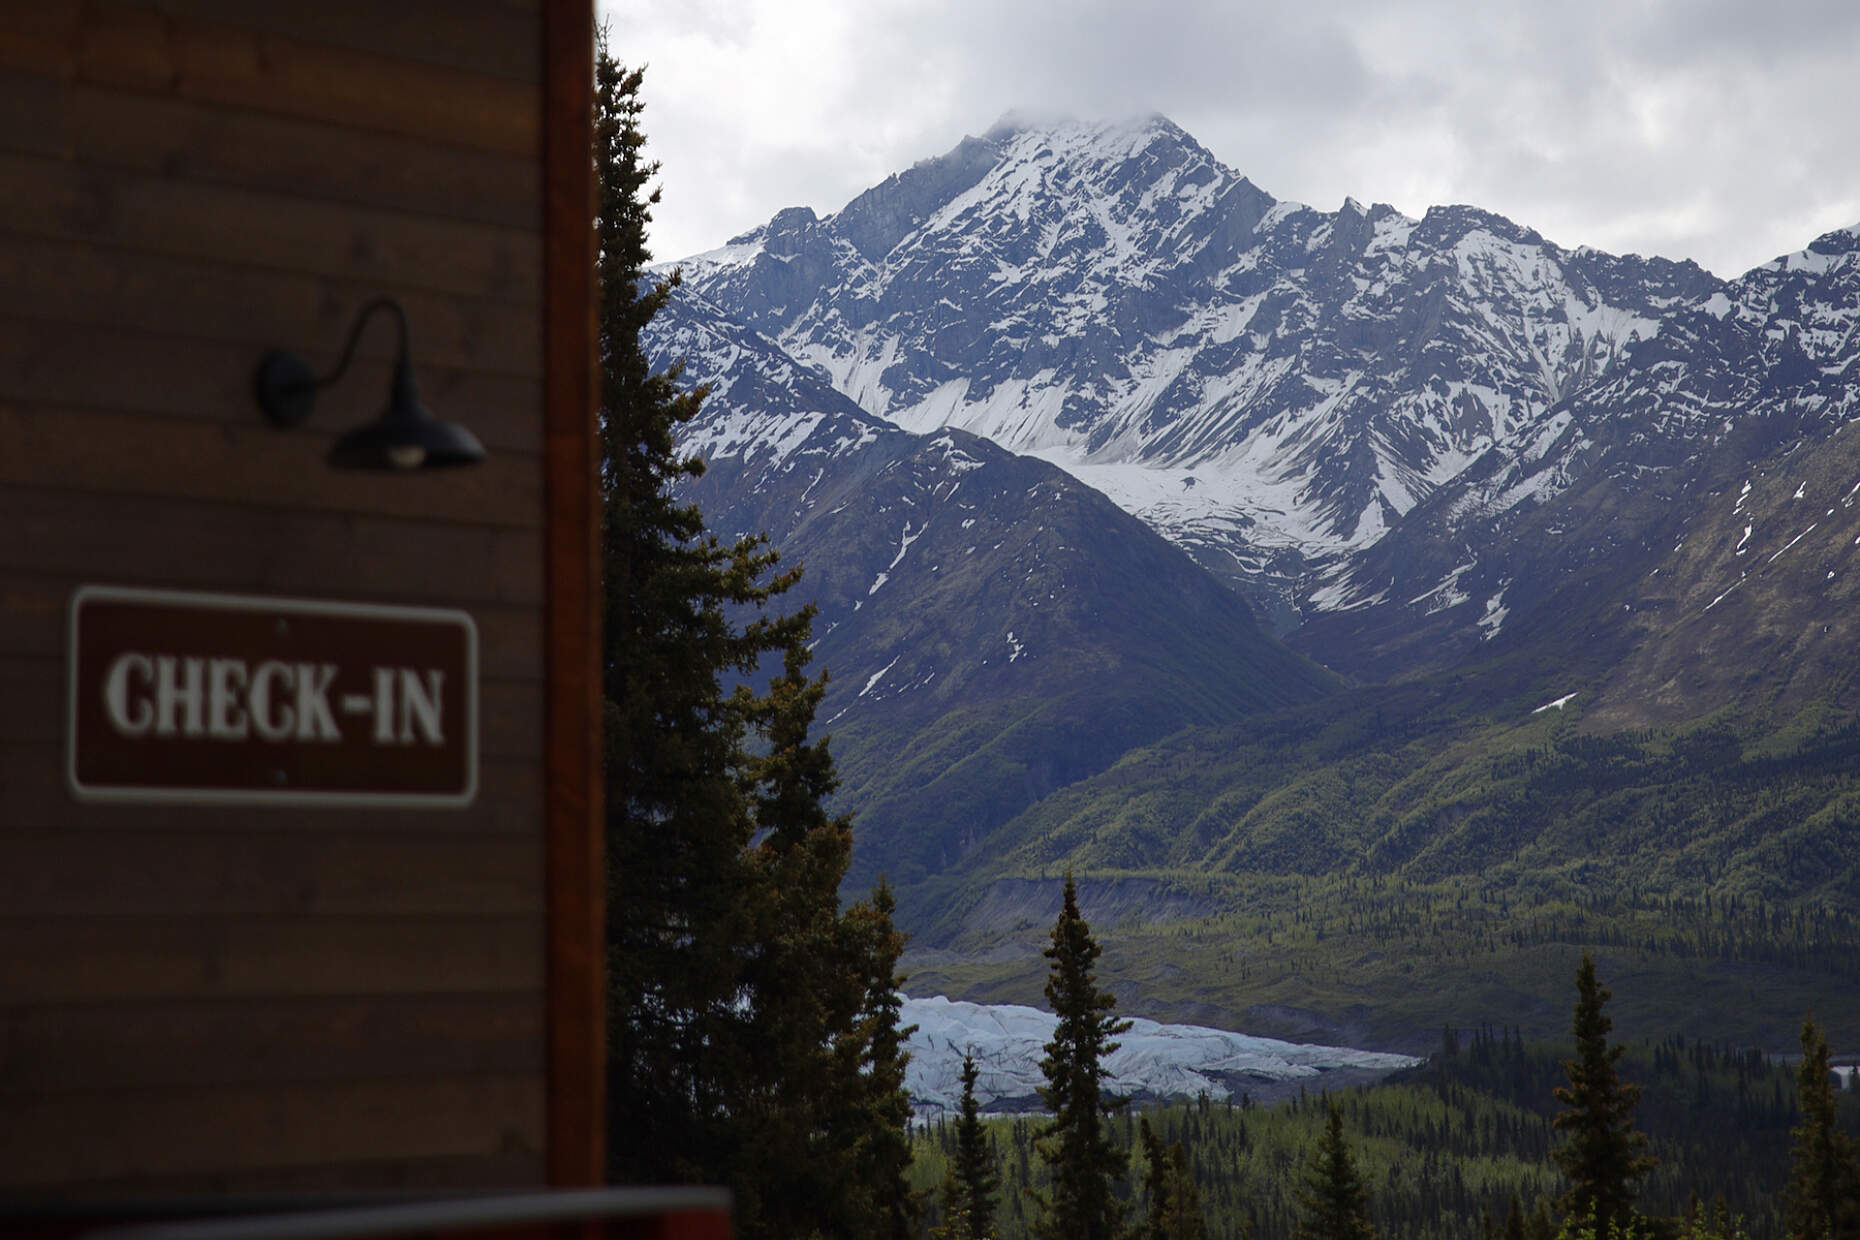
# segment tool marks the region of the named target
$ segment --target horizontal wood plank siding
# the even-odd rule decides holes
[[[506,304],[521,304],[538,296],[539,237],[519,228],[435,220],[391,211],[370,212],[356,206],[307,203],[283,191],[254,192],[147,174],[78,166],[57,157],[0,154],[0,228],[24,237],[80,242],[211,262],[312,273],[350,281],[392,283],[395,287],[502,300]]]
[[[54,0],[7,7],[0,48],[0,1191],[173,1193],[539,1185],[549,1174],[550,989],[546,737],[552,697],[545,552],[552,501],[545,430],[544,11],[592,8],[526,0]],[[65,787],[65,688],[69,600],[89,583],[467,610],[480,635],[480,793],[464,810],[396,810],[77,803]],[[323,458],[336,437],[382,411],[396,334],[372,323],[351,369],[300,428],[277,431],[259,416],[251,381],[263,354],[284,347],[327,371],[363,303],[385,293],[404,304],[422,399],[484,440],[483,465],[390,476],[333,472]]]
[[[473,523],[501,529],[541,525],[541,463],[505,452],[469,470],[415,472],[405,476],[326,471],[322,460],[336,437],[301,428],[285,434],[261,422],[215,425],[191,419],[161,420],[139,415],[0,401],[0,484],[24,488],[45,484],[46,479],[69,480],[84,492],[216,499],[244,507],[272,507],[405,516],[428,515],[452,524]],[[379,416],[379,408],[349,414],[351,425]]]
[[[410,593],[449,605],[492,603],[524,608],[540,608],[543,596],[543,567],[533,558],[534,533],[488,525],[452,525],[362,513],[309,512],[280,507],[250,508],[171,497],[118,494],[102,506],[84,492],[42,485],[0,487],[0,525],[17,535],[0,541],[0,566],[11,580],[24,573],[91,579],[100,573],[119,583],[232,590],[243,587],[271,594],[327,596],[333,572],[342,571],[344,591],[367,600],[386,602]],[[62,650],[62,629],[39,626],[36,638]],[[145,538],[124,539],[125,529],[144,532]],[[314,458],[304,468],[322,468]]]
[[[529,158],[427,143],[391,134],[337,127],[287,116],[237,111],[167,95],[136,94],[127,99],[121,91],[73,80],[0,69],[0,149],[79,161],[96,170],[125,170],[184,177],[196,184],[292,195],[304,202],[349,203],[368,208],[399,210],[434,219],[476,222],[523,229],[539,215],[539,190]]]
[[[40,743],[0,742],[0,836],[35,833],[51,829],[168,834],[237,832],[326,835],[332,831],[332,810],[315,808],[277,808],[260,814],[224,806],[145,806],[130,814],[120,805],[72,803],[63,776],[64,748],[62,739]],[[439,814],[394,816],[393,830],[443,836],[534,833],[535,806],[545,797],[541,773],[533,759],[481,759],[479,796],[469,808]],[[157,870],[150,879],[169,881]]]
[[[410,59],[404,55],[365,52],[320,41],[329,17],[306,11],[294,35],[278,30],[279,21],[261,18],[255,27],[251,8],[230,6],[224,21],[198,20],[135,4],[64,2],[21,6],[23,19],[0,24],[0,66],[48,76],[217,104],[234,109],[293,116],[330,124],[534,158],[540,154],[541,93],[533,84]],[[369,7],[352,2],[334,5],[365,21]],[[532,22],[532,43],[541,38]]]
[[[61,1003],[275,996],[541,992],[541,918],[526,915],[303,918],[203,914],[185,918],[113,918],[54,923],[40,918],[0,922],[0,985],[14,1007]],[[315,838],[300,836],[295,841],[308,852],[314,850]],[[436,854],[444,852],[444,840],[434,840]],[[164,880],[158,870],[149,881]]]
[[[100,326],[269,348],[285,344],[314,361],[341,348],[357,308],[385,285],[377,281],[342,281],[307,273],[270,271],[225,263],[0,233],[0,313],[71,326]],[[421,363],[530,378],[540,374],[539,336],[535,308],[406,289],[395,289],[409,316]],[[362,341],[362,356],[392,358],[392,333],[370,331]]]
[[[326,829],[317,833],[314,851],[306,850],[301,836],[236,831],[175,835],[167,832],[49,829],[35,832],[9,831],[6,848],[17,863],[0,874],[0,923],[186,917],[208,908],[223,916],[329,918],[396,916],[485,917],[531,916],[542,912],[540,850],[526,837],[492,836],[446,839],[446,864],[429,878],[436,841],[431,833],[341,834]],[[115,859],[109,867],[94,864],[101,851]],[[167,882],[149,883],[150,873],[166,873]]]
[[[250,421],[251,374],[243,373],[255,347],[253,343],[179,339],[174,334],[63,323],[0,315],[0,388],[19,403],[168,416],[244,426]],[[487,447],[528,455],[540,451],[540,433],[532,413],[537,389],[534,377],[487,374],[421,363],[418,378],[424,400],[449,418],[468,425]],[[312,433],[375,413],[391,379],[391,358],[363,356],[354,361],[340,391],[326,393],[306,430]],[[336,362],[334,338],[327,347],[295,350],[325,374]],[[97,359],[108,357],[110,366],[97,366]]]
[[[472,74],[533,85],[540,83],[542,50],[536,33],[540,4],[512,2],[460,6],[449,0],[396,0],[391,4],[333,6],[324,0],[267,0],[260,6],[248,0],[118,0],[125,7],[137,7],[191,20],[227,23],[297,39],[306,30],[314,30],[318,42],[333,47],[464,70]]]
[[[242,999],[142,1004],[126,1037],[119,1014],[102,1005],[51,1005],[17,1010],[3,1018],[12,1066],[4,1083],[10,1092],[43,1095],[114,1093],[124,1090],[387,1078],[437,1078],[483,1074],[538,1073],[541,1013],[533,995],[433,994],[385,999],[355,996]]]
[[[428,1079],[401,1077],[381,1080],[272,1083],[250,1086],[64,1094],[18,1105],[18,1125],[0,1137],[0,1156],[20,1183],[65,1183],[215,1172],[232,1181],[241,1164],[258,1168],[327,1165],[338,1151],[354,1161],[456,1157],[481,1153],[489,1137],[490,1152],[537,1149],[540,1145],[541,1088],[538,1074],[525,1073]],[[346,1137],[334,1148],[328,1137],[338,1131]],[[39,1133],[38,1141],[20,1140],[21,1132]]]

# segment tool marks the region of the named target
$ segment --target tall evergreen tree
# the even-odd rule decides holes
[[[1613,1023],[1603,1010],[1611,994],[1598,984],[1592,957],[1585,952],[1577,974],[1578,995],[1573,1018],[1577,1057],[1564,1063],[1568,1084],[1554,1089],[1554,1097],[1568,1108],[1554,1116],[1553,1126],[1567,1136],[1554,1155],[1570,1184],[1558,1203],[1567,1224],[1592,1227],[1596,1236],[1605,1239],[1615,1229],[1625,1232],[1634,1220],[1637,1183],[1656,1163],[1646,1152],[1648,1138],[1633,1127],[1640,1087],[1620,1080],[1615,1066],[1626,1048],[1607,1042]]]
[[[749,878],[744,853],[750,826],[731,768],[744,739],[744,722],[719,683],[725,670],[745,672],[777,644],[763,625],[748,632],[731,622],[725,608],[762,602],[774,593],[767,550],[750,542],[726,548],[707,536],[696,508],[676,503],[671,488],[703,467],[675,452],[675,429],[697,413],[704,392],[679,392],[677,370],[652,374],[638,334],[670,295],[675,279],[642,288],[648,255],[645,230],[658,192],[644,190],[658,166],[642,159],[640,72],[626,72],[603,54],[597,64],[595,141],[598,184],[604,607],[604,728],[609,886],[610,1172],[621,1181],[687,1181],[713,1178],[731,1140],[719,1059],[707,1052],[738,1022],[738,948],[744,937],[738,898]]]
[[[1119,1104],[1103,1096],[1104,1060],[1118,1045],[1113,1039],[1130,1027],[1112,1015],[1116,997],[1097,988],[1094,966],[1102,951],[1079,912],[1074,879],[1066,873],[1062,910],[1051,933],[1051,946],[1043,953],[1050,963],[1045,995],[1058,1021],[1041,1063],[1047,1085],[1039,1092],[1053,1116],[1039,1140],[1053,1176],[1034,1234],[1044,1240],[1112,1240],[1119,1235],[1125,1210],[1113,1187],[1124,1174],[1126,1158],[1111,1140],[1104,1117]]]
[[[1791,1175],[1785,1191],[1786,1223],[1793,1240],[1857,1240],[1860,1236],[1860,1171],[1852,1141],[1837,1125],[1837,1101],[1830,1061],[1830,1052],[1824,1036],[1811,1019],[1805,1021],[1801,1034],[1803,1056],[1798,1071],[1798,1093],[1803,1122],[1796,1128]]]
[[[1510,1195],[1508,1209],[1504,1227],[1504,1240],[1527,1240],[1527,1216],[1515,1189]]]
[[[965,1053],[961,1074],[962,1090],[955,1132],[955,1148],[946,1182],[942,1190],[944,1222],[938,1234],[951,1240],[991,1240],[995,1235],[995,1194],[1000,1184],[995,1146],[980,1118],[975,1089],[979,1073],[971,1055]]]
[[[916,1236],[922,1202],[909,1186],[911,1155],[909,1128],[911,1113],[903,1082],[910,1054],[903,1047],[914,1027],[902,1026],[902,976],[895,971],[905,941],[894,925],[895,900],[887,882],[881,878],[871,898],[854,905],[844,920],[853,937],[855,972],[863,972],[864,1000],[851,1030],[837,1039],[843,1079],[854,1082],[852,1115],[842,1129],[854,1152],[853,1173],[865,1188],[858,1212],[847,1215],[860,1226],[854,1234],[885,1240],[904,1240]]]
[[[1146,1117],[1139,1119],[1139,1136],[1146,1163],[1145,1180],[1146,1216],[1139,1234],[1142,1240],[1208,1240],[1208,1227],[1200,1206],[1199,1193],[1185,1147],[1180,1141],[1167,1146],[1154,1133]]]
[[[850,821],[823,808],[836,780],[826,744],[808,737],[824,683],[806,673],[811,608],[774,616],[766,608],[797,581],[760,537],[723,545],[673,489],[703,465],[676,452],[675,431],[698,412],[705,390],[681,391],[678,367],[652,374],[639,334],[678,283],[645,279],[655,164],[643,159],[641,73],[624,71],[602,49],[596,74],[603,521],[610,1016],[610,1176],[622,1182],[717,1182],[733,1188],[738,1235],[903,1237],[910,1221],[896,961],[901,950],[888,891],[844,910],[837,894],[851,853]],[[772,661],[780,665],[761,694],[748,688]]]
[[[1296,1233],[1299,1240],[1375,1240],[1376,1230],[1368,1218],[1368,1194],[1343,1135],[1341,1114],[1335,1102],[1329,1103],[1326,1128],[1296,1196],[1300,1209]]]
[[[1143,1188],[1146,1210],[1144,1221],[1137,1233],[1142,1240],[1164,1240],[1167,1235],[1165,1217],[1168,1210],[1170,1185],[1167,1151],[1161,1139],[1154,1132],[1147,1117],[1139,1117],[1139,1142],[1145,1161]]]

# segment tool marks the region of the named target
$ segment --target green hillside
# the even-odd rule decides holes
[[[1053,794],[1003,829],[1001,851],[909,890],[912,990],[1029,1002],[1037,993],[1039,939],[1067,868],[1079,874],[1087,914],[1108,938],[1109,982],[1144,1014],[1292,1036],[1412,1048],[1444,1023],[1515,1022],[1536,1035],[1558,1030],[1557,996],[1581,946],[1595,946],[1637,979],[1620,1025],[1640,1035],[1674,1030],[1786,1047],[1803,1010],[1860,1019],[1860,726],[1807,716],[1787,730],[1720,718],[1685,729],[1588,734],[1580,696],[1560,708],[1469,720],[1419,687],[1361,692],[1343,704],[1225,728],[1189,730],[1128,755],[1105,773]]]

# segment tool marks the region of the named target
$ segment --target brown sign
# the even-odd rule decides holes
[[[86,586],[71,601],[68,659],[67,756],[69,785],[79,799],[115,801],[425,807],[460,807],[476,797],[478,709],[477,633],[470,615],[456,611]]]

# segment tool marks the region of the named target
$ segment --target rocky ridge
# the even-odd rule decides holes
[[[1002,125],[882,183],[824,220],[801,207],[682,265],[691,286],[877,416],[919,432],[952,425],[1056,463],[1110,496],[1235,583],[1283,630],[1348,598],[1313,581],[1314,570],[1374,543],[1484,454],[1542,440],[1552,407],[1595,385],[1678,307],[1707,301],[1724,286],[1695,265],[1561,249],[1529,230],[1472,207],[1432,208],[1421,220],[1347,200],[1335,213],[1277,200],[1222,164],[1164,117],[1112,124]]]

